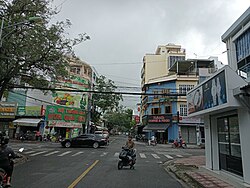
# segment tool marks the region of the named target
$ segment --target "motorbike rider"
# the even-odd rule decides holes
[[[128,156],[130,160],[130,163],[132,163],[132,160],[130,159],[133,159],[134,150],[135,144],[132,139],[132,136],[130,135],[129,134],[128,139],[126,142],[125,146],[129,149]]]
[[[13,170],[14,162],[10,159],[14,159],[16,156],[13,150],[9,147],[8,146],[9,138],[5,135],[1,133],[0,134],[0,168],[4,169],[7,175],[7,181],[6,185],[9,186],[10,186],[10,182]]]

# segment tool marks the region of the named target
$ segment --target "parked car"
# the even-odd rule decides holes
[[[109,132],[107,131],[95,131],[94,134],[97,135],[104,137],[106,140],[108,144],[109,142]]]
[[[107,145],[107,142],[105,138],[99,135],[91,134],[84,134],[73,138],[65,139],[61,141],[62,146],[67,148],[72,147],[78,147],[89,146],[94,148],[98,148],[98,147]]]

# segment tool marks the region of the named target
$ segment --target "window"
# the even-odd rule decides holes
[[[76,74],[80,74],[80,67],[71,67],[70,70],[70,72]]]
[[[161,114],[161,109],[159,108],[152,108],[151,111],[152,116],[153,115],[157,114]]]
[[[162,92],[164,94],[169,94],[170,93],[170,89],[163,89]]]
[[[158,99],[159,97],[159,95],[154,95],[154,99]],[[160,92],[158,91],[153,91],[154,94],[158,94]]]
[[[165,111],[166,115],[167,113],[171,113],[171,106],[165,106]]]
[[[180,105],[180,116],[187,116],[187,105],[181,104]]]
[[[179,93],[184,94],[186,94],[189,90],[193,89],[194,85],[179,85]]]
[[[238,62],[250,55],[250,47],[249,49],[250,41],[250,29],[249,29],[243,33],[236,41],[235,43],[236,51],[236,57]]]
[[[87,75],[87,69],[88,68],[84,67],[84,74]]]
[[[174,64],[176,61],[185,60],[185,56],[169,56],[168,59],[168,68],[171,68]]]
[[[232,172],[241,176],[243,175],[241,152],[240,135],[239,130],[238,117],[236,116],[231,116],[227,117],[217,118],[218,132],[218,139],[219,153],[220,169],[223,169]]]

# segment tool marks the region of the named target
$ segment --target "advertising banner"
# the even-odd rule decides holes
[[[63,79],[63,84],[65,87],[69,87],[77,89],[88,90],[90,88],[90,84],[88,80],[84,78],[78,76],[72,75],[71,74],[70,79],[64,80]]]
[[[80,123],[69,122],[65,122],[53,120],[51,121],[49,121],[48,124],[49,127],[58,127],[73,128],[82,128],[82,124]]]
[[[25,106],[26,104],[26,98],[27,92],[26,94],[27,90],[25,89],[19,88],[15,88],[9,92],[8,95],[7,101],[10,102],[14,102],[18,104],[18,106]]]
[[[49,121],[53,120],[56,121],[66,122],[75,123],[81,123],[79,124],[85,123],[86,116],[85,111],[81,110],[82,109],[73,108],[69,108],[58,106],[54,106],[48,105],[46,111],[46,119]]]
[[[17,109],[17,116],[39,116],[43,115],[41,113],[41,106],[18,106]]]
[[[77,92],[68,92],[58,91],[53,93],[53,102],[56,104],[65,106],[70,107],[80,108],[84,110],[86,110],[87,104],[87,96],[88,95]]]
[[[0,102],[0,118],[15,118],[16,113],[17,109],[17,103],[5,102]]]
[[[218,106],[222,104],[227,103],[226,83],[225,80],[225,71],[223,71],[217,75],[203,84],[202,85],[191,92],[187,94],[187,102],[188,114],[192,114],[192,113]]]

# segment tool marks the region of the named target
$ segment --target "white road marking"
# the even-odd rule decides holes
[[[139,153],[140,157],[142,158],[146,158],[146,155],[143,153]]]
[[[52,152],[44,155],[44,156],[48,156],[58,153],[60,151],[54,151]]]
[[[151,154],[153,157],[159,159],[160,157],[156,154]]]
[[[103,152],[103,154],[99,155],[102,157],[108,154],[106,153],[108,152]]]
[[[169,155],[166,154],[165,156],[169,159],[173,159],[173,157]]]
[[[178,157],[182,158],[184,156],[180,155],[175,155]]]
[[[35,153],[30,155],[30,156],[34,156],[42,154],[48,152],[46,151],[40,151],[42,152]]]
[[[57,156],[61,156],[60,157],[68,154],[72,152],[73,151],[69,151],[65,152]]]
[[[120,156],[119,155],[119,153],[117,152],[113,155],[116,157]]]
[[[30,151],[26,152],[23,153],[27,154],[30,154],[35,152],[37,151]]]
[[[80,152],[82,151],[78,152],[72,155],[72,156],[76,156],[81,154],[85,152]]]

